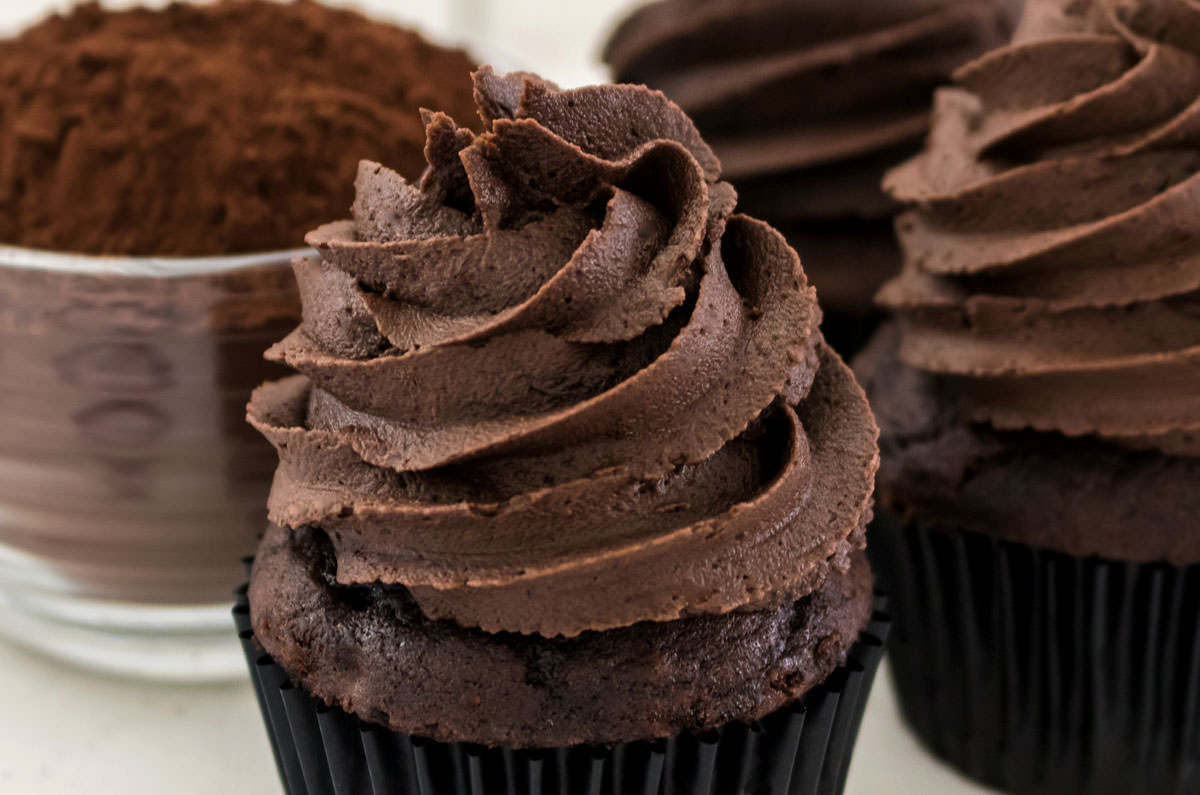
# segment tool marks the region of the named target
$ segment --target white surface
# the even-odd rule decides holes
[[[169,687],[142,684],[75,671],[0,642],[0,680],[5,698],[0,713],[0,794],[15,795],[277,795],[281,792],[250,684],[215,687]],[[965,783],[926,754],[899,724],[889,680],[881,671],[855,754],[846,795],[987,795],[985,790]]]

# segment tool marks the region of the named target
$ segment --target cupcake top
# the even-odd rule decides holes
[[[1183,0],[1062,2],[1033,2],[1013,44],[969,64],[955,75],[956,87],[940,92],[927,151],[889,174],[886,188],[911,208],[897,224],[906,257],[904,273],[882,289],[881,302],[901,315],[903,359],[914,367],[944,376],[961,399],[969,417],[1001,429],[1031,428],[1074,436],[1096,435],[1116,443],[1200,455],[1200,191],[1200,6]]]
[[[880,480],[881,500],[929,519],[1081,555],[1188,563],[1200,561],[1200,536],[1187,532],[1200,502],[1200,284],[1200,6],[1187,0],[1039,0],[1030,3],[1014,42],[965,66],[939,95],[927,150],[888,175],[886,188],[909,208],[897,224],[906,259],[903,272],[882,289],[879,300],[899,315],[898,355],[905,368],[884,364],[883,340],[863,367],[884,429],[885,465]]]
[[[474,79],[484,132],[478,136],[441,113],[426,113],[428,170],[417,185],[372,162],[360,166],[352,220],[330,224],[308,236],[322,259],[296,263],[304,306],[303,324],[268,354],[304,374],[260,388],[250,406],[250,419],[278,449],[281,459],[270,501],[271,521],[288,528],[320,527],[331,539],[338,583],[403,585],[425,616],[485,630],[556,636],[790,602],[814,591],[862,545],[877,457],[874,424],[859,387],[819,336],[816,298],[792,249],[767,225],[734,213],[735,192],[720,179],[720,164],[684,114],[657,92],[627,85],[562,91],[529,75],[498,76],[485,67]]]
[[[723,162],[727,175],[737,186],[747,210],[770,220],[793,238],[807,264],[819,267],[815,277],[825,305],[841,310],[868,312],[873,291],[899,264],[887,251],[894,203],[878,188],[884,170],[916,150],[927,127],[930,95],[959,65],[1007,39],[1020,0],[803,0],[663,0],[640,8],[622,23],[607,45],[605,57],[619,81],[646,84],[664,91],[691,116]],[[859,227],[841,230],[859,239],[845,263],[828,251],[822,239],[847,219],[878,220],[884,252],[877,256]]]

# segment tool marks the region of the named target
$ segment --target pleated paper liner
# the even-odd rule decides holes
[[[661,741],[629,743],[611,748],[583,747],[525,750],[433,742],[368,724],[336,707],[330,707],[290,682],[285,672],[254,642],[245,587],[239,590],[234,615],[282,781],[288,795],[837,795],[842,792],[860,722],[890,626],[877,597],[874,616],[843,667],[798,701],[753,724],[731,723],[702,735],[682,734]]]
[[[1023,795],[1193,795],[1200,792],[1200,566],[1180,568],[1075,557],[968,533],[950,533],[919,526],[907,526],[881,512],[871,529],[869,549],[882,586],[887,590],[895,621],[889,654],[903,716],[928,748],[964,773],[988,785]]]

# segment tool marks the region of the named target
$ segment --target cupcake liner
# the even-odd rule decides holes
[[[369,724],[312,696],[289,681],[285,672],[256,644],[251,627],[245,586],[238,590],[234,615],[281,778],[288,795],[727,795],[836,795],[842,792],[855,740],[888,632],[883,600],[877,597],[873,619],[851,651],[847,663],[801,699],[752,724],[734,722],[700,735],[685,733],[662,740],[605,747],[581,746],[531,750],[486,747],[467,743],[439,743]]]
[[[896,620],[889,655],[902,713],[917,735],[933,752],[969,776],[1006,791],[1026,795],[1131,795],[1138,793],[1169,795],[1200,792],[1200,565],[1183,568],[1075,557],[971,533],[943,532],[917,524],[907,526],[881,511],[871,530],[869,548],[882,585],[888,592]]]

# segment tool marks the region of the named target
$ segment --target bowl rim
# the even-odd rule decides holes
[[[32,248],[0,244],[0,268],[21,268],[81,275],[120,275],[134,277],[178,277],[217,273],[264,265],[288,263],[297,258],[316,256],[317,252],[311,246],[243,254],[202,256],[157,256],[97,255]]]

